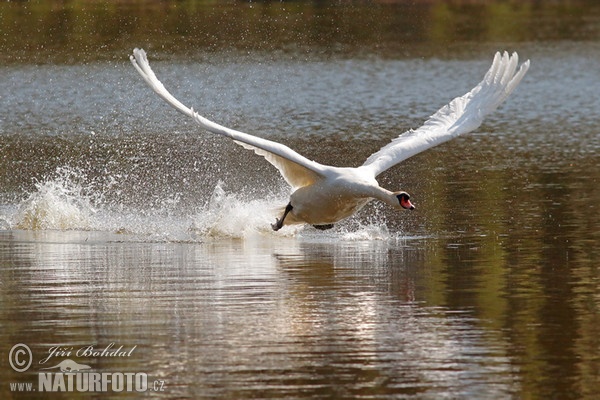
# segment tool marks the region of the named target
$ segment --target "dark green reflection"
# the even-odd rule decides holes
[[[300,2],[170,1],[56,1],[0,2],[0,61],[4,63],[54,62],[74,63],[100,59],[121,58],[135,46],[142,46],[156,53],[161,49],[166,53],[181,53],[188,57],[200,52],[229,50],[252,51],[284,51],[299,56],[331,54],[359,54],[367,52],[388,56],[460,54],[470,49],[469,43],[496,43],[565,40],[596,40],[600,35],[600,6],[594,1],[513,2],[501,1],[473,2],[469,1],[387,2],[378,3]]]

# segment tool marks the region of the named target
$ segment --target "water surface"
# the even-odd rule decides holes
[[[599,171],[600,130],[598,8],[590,2],[522,3],[489,2],[481,5],[435,3],[332,7],[300,3],[225,3],[220,6],[182,2],[132,2],[115,6],[2,2],[2,60],[0,84],[0,344],[0,389],[2,397],[27,398],[27,393],[12,393],[10,383],[35,382],[51,346],[78,348],[88,345],[136,347],[129,357],[69,357],[97,372],[142,372],[166,386],[152,395],[171,398],[598,398],[600,361],[598,342],[600,210]],[[512,97],[475,132],[414,157],[381,176],[381,185],[410,192],[416,211],[399,213],[375,203],[327,233],[299,226],[271,232],[276,209],[287,203],[288,187],[268,163],[232,143],[202,131],[161,102],[143,83],[126,58],[133,47],[146,47],[156,73],[178,98],[221,124],[283,142],[316,161],[354,167],[396,135],[417,125],[454,97],[465,93],[482,78],[496,50],[515,50],[533,62],[529,73]],[[29,372],[16,373],[6,357],[17,342],[31,347],[34,361]],[[356,15],[381,24],[359,24]],[[15,33],[28,32],[17,42]]]

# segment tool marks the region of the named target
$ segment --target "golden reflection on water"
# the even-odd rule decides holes
[[[597,40],[600,35],[598,16],[600,12],[597,2],[590,0],[539,2],[473,1],[377,2],[275,2],[151,1],[37,1],[0,3],[1,60],[6,63],[54,62],[76,63],[101,59],[119,59],[131,50],[132,44],[157,53],[183,53],[189,59],[192,55],[227,49],[246,51],[284,52],[306,57],[322,54],[373,54],[399,56],[408,54],[439,57],[473,51],[477,47],[468,43],[525,43],[535,41],[570,40]]]
[[[113,242],[119,236],[99,233],[49,233],[15,232],[3,236],[3,243],[16,252],[3,261],[20,265],[18,269],[2,271],[14,274],[11,287],[26,295],[10,311],[26,319],[10,317],[12,324],[3,331],[3,344],[8,345],[12,336],[32,345],[37,361],[45,356],[48,348],[62,343],[76,348],[96,342],[100,347],[108,342],[137,347],[133,357],[112,359],[98,358],[86,361],[96,370],[143,371],[167,381],[170,397],[200,393],[211,396],[253,396],[260,392],[278,396],[302,391],[308,396],[334,395],[353,396],[375,393],[391,395],[405,393],[407,384],[420,394],[463,393],[466,384],[474,394],[506,394],[518,389],[511,381],[509,361],[502,349],[507,343],[489,341],[470,311],[423,304],[414,282],[420,278],[427,260],[414,260],[415,251],[384,243],[322,244],[291,239],[263,242],[259,245],[239,247],[239,243],[227,241],[200,244]],[[3,369],[3,382],[24,378]],[[10,299],[11,291],[3,293]]]
[[[594,398],[598,396],[598,339],[600,210],[597,74],[599,10],[594,1],[544,2],[446,2],[353,4],[265,2],[49,2],[0,2],[0,59],[3,63],[0,127],[0,304],[0,347],[5,355],[15,342],[29,343],[38,358],[53,345],[125,344],[138,346],[133,358],[84,360],[98,370],[143,371],[168,383],[164,397],[346,397],[369,396],[515,398]],[[149,50],[176,89],[228,124],[282,141],[319,161],[354,166],[400,131],[413,127],[448,98],[469,89],[498,47],[514,48],[532,58],[532,70],[517,93],[476,133],[415,157],[380,178],[386,186],[409,188],[419,212],[400,215],[372,204],[356,219],[328,233],[295,231],[276,236],[268,231],[268,207],[282,202],[284,190],[263,161],[187,126],[142,88],[126,61],[135,46]],[[29,197],[74,205],[85,223],[70,217],[68,226],[50,223],[41,213],[12,224],[33,200]],[[5,382],[34,379],[33,374],[17,375],[4,360],[0,366],[0,398],[12,396]],[[229,216],[241,234],[215,229]],[[50,205],[32,210],[58,211]]]

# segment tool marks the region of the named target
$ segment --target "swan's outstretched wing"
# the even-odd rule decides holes
[[[468,93],[461,97],[456,98],[433,115],[418,130],[411,130],[401,135],[367,159],[361,168],[369,170],[375,176],[406,159],[425,150],[450,140],[457,136],[471,131],[479,127],[485,117],[496,109],[511,93],[519,83],[529,68],[529,60],[523,63],[517,71],[518,56],[515,52],[510,57],[506,51],[502,56],[498,51],[495,56],[491,67],[481,82]]]
[[[164,86],[158,79],[150,67],[145,51],[141,49],[134,49],[133,54],[129,59],[143,78],[154,91],[169,104],[182,113],[192,118],[201,126],[209,131],[232,139],[237,143],[263,157],[277,168],[288,183],[295,189],[312,184],[324,176],[324,166],[316,162],[309,160],[283,144],[254,136],[222,126],[205,118],[183,104],[170,94]]]

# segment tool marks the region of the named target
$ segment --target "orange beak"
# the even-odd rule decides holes
[[[413,210],[415,209],[414,205],[409,201],[411,200],[404,198],[406,197],[402,197],[400,203],[402,207],[406,209]]]

